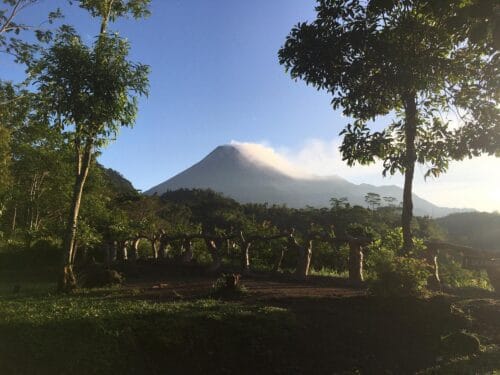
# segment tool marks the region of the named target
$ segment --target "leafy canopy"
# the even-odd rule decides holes
[[[417,107],[416,161],[429,167],[428,173],[436,176],[445,171],[451,159],[461,159],[485,153],[494,154],[500,151],[499,78],[499,7],[494,0],[442,0],[438,1],[410,0],[397,1],[393,0],[318,0],[317,19],[310,23],[301,23],[293,28],[279,54],[280,61],[295,79],[302,79],[318,89],[326,90],[332,94],[332,104],[335,109],[342,107],[344,115],[355,118],[342,132],[345,136],[341,149],[344,159],[351,165],[356,163],[369,164],[378,158],[384,161],[384,173],[404,172],[406,167],[405,119],[405,104],[414,99]],[[384,115],[395,115],[395,119],[385,130],[372,132],[366,123]]]
[[[36,79],[40,95],[41,107],[45,108],[47,116],[57,125],[74,133],[76,137],[94,140],[96,146],[103,146],[108,139],[115,136],[121,126],[130,126],[134,123],[137,111],[137,95],[147,95],[149,66],[133,63],[127,60],[129,44],[115,34],[111,35],[102,35],[92,48],[85,45],[70,27],[62,27],[56,38],[53,46],[42,54],[41,58],[32,68],[32,74]]]
[[[135,19],[144,18],[150,15],[149,6],[151,0],[70,0],[71,3],[75,2],[79,4],[80,7],[89,11],[92,16],[95,17],[105,18],[112,22],[118,18],[130,15]]]
[[[23,33],[32,32],[39,42],[49,42],[53,35],[52,31],[46,27],[46,24],[51,24],[57,19],[62,18],[62,12],[58,9],[50,12],[47,16],[46,21],[36,25],[27,24],[18,20],[20,14],[26,9],[37,4],[41,0],[0,0],[0,53],[4,53],[12,56],[16,62],[21,62],[25,63],[31,60],[34,53],[40,50],[40,46],[33,42],[29,42],[26,38],[21,37]]]

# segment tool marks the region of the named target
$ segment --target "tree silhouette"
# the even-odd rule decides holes
[[[379,194],[371,192],[370,192],[365,195],[365,201],[372,210],[373,211],[381,205],[381,198]]]
[[[391,207],[395,207],[396,206],[395,201],[396,203],[397,199],[391,196],[384,196],[382,198],[387,205],[387,206]]]

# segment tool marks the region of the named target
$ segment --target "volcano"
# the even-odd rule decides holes
[[[290,165],[283,162],[278,163],[274,160],[269,161],[253,152],[242,144],[232,144],[218,147],[199,162],[171,178],[145,192],[148,195],[161,195],[166,192],[186,188],[210,189],[232,198],[242,203],[263,203],[283,205],[294,208],[302,208],[307,206],[318,207],[330,207],[330,198],[341,198],[346,197],[351,205],[359,205],[366,206],[365,195],[370,192],[378,194],[382,197],[394,197],[398,203],[402,200],[403,190],[399,187],[394,185],[376,186],[368,184],[354,184],[339,176],[318,177],[296,170]],[[413,194],[414,215],[438,217],[465,210],[438,206]]]

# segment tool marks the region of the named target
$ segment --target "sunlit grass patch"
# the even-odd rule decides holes
[[[317,269],[311,268],[310,273],[310,275],[317,276],[337,277],[338,278],[348,278],[348,271],[340,271],[333,269],[325,267],[321,267],[323,268]]]

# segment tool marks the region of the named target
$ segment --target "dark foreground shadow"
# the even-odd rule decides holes
[[[415,299],[380,299],[364,296],[345,298],[284,298],[257,304],[209,301],[161,304],[120,299],[110,301],[92,296],[38,302],[32,301],[35,305],[24,306],[27,319],[0,320],[0,373],[11,374],[286,374],[390,373],[395,374],[432,373],[477,373],[489,372],[500,367],[498,347],[493,346],[479,355],[467,357],[443,356],[441,338],[449,333],[476,328],[483,334],[491,333],[496,323],[487,320],[497,320],[496,302],[476,304],[470,301],[460,307],[479,306],[476,312],[489,310],[487,315],[481,315],[484,327],[479,329],[469,317],[458,312],[451,298]],[[15,309],[17,301],[10,301],[7,309]],[[467,309],[468,313],[476,314],[474,309]],[[17,316],[10,310],[8,316]]]

